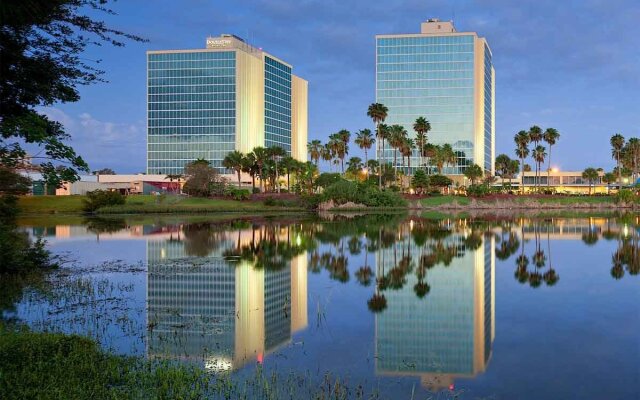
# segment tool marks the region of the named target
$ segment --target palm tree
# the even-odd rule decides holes
[[[307,144],[307,148],[311,161],[315,162],[316,166],[318,166],[318,163],[321,156],[322,146],[322,144],[320,140],[313,140]]]
[[[616,182],[616,176],[613,172],[609,172],[604,174],[603,179],[602,177],[603,182],[607,183],[607,189],[608,195],[610,192],[610,184]]]
[[[288,155],[281,160],[280,164],[283,170],[287,176],[287,191],[291,191],[290,182],[290,175],[297,172],[301,166],[299,161]]]
[[[415,122],[413,126],[414,131],[416,131],[416,139],[418,146],[420,158],[420,167],[424,166],[424,162],[423,158],[425,154],[425,145],[427,141],[427,134],[431,129],[430,122],[423,117],[418,117]]]
[[[253,156],[255,160],[256,166],[257,164],[258,174],[260,181],[261,191],[264,191],[264,179],[263,170],[265,163],[270,157],[270,155],[267,148],[266,148],[260,146],[253,149]]]
[[[368,129],[362,129],[356,133],[356,138],[354,142],[358,147],[364,151],[365,157],[365,165],[368,161],[368,150],[371,149],[372,145],[375,144],[376,140],[373,136],[371,131]]]
[[[621,190],[622,186],[621,174],[622,170],[621,165],[622,153],[625,143],[625,138],[618,133],[612,136],[610,140],[610,143],[612,147],[612,155],[613,159],[617,161],[617,166],[618,182],[619,190]]]
[[[334,154],[331,148],[329,142],[322,147],[320,152],[321,158],[325,161],[329,163],[330,169],[332,172],[331,163],[332,158],[333,160]]]
[[[344,174],[344,159],[348,154],[349,148],[348,143],[349,145],[351,135],[349,131],[345,129],[343,129],[336,133],[337,138],[339,139],[342,144],[341,149],[343,154],[341,159],[343,172]]]
[[[397,181],[397,157],[398,151],[402,145],[403,142],[406,138],[407,133],[405,129],[400,125],[395,124],[390,127],[390,136],[388,141],[390,145],[394,150],[394,176]]]
[[[257,165],[254,153],[250,153],[243,157],[242,164],[242,171],[249,174],[252,179],[252,189],[255,190],[255,177],[258,171]]]
[[[450,144],[445,144],[443,145],[435,145],[433,148],[433,153],[430,159],[430,163],[436,166],[438,173],[442,175],[442,170],[445,165],[454,164],[456,163],[457,159],[456,155],[452,148]]]
[[[347,163],[348,167],[347,166],[347,171],[351,173],[355,176],[362,170],[363,166],[362,159],[358,157],[351,157],[348,161]]]
[[[238,187],[242,186],[241,185],[241,171],[242,173],[244,154],[236,150],[231,152],[226,155],[222,162],[222,166],[228,169],[234,170],[237,174],[238,183]]]
[[[511,160],[508,170],[509,182],[509,186],[511,186],[511,179],[513,179],[518,172],[520,168],[520,161],[516,160]]]
[[[278,182],[279,178],[278,165],[278,159],[287,155],[286,151],[282,147],[276,146],[272,146],[267,149],[268,150],[268,154],[271,159],[275,165],[275,181],[274,181],[276,188],[277,192],[280,193],[280,186]]]
[[[582,173],[582,178],[588,181],[589,187],[589,195],[591,195],[591,188],[592,184],[596,181],[599,176],[598,171],[594,168],[590,167],[585,169]]]
[[[402,156],[407,158],[407,166],[408,168],[409,184],[411,180],[410,178],[412,174],[411,173],[411,157],[412,157],[415,146],[414,140],[409,138],[405,138],[400,148],[400,153],[401,151]]]
[[[632,137],[627,142],[622,152],[623,166],[631,170],[632,174],[632,180],[634,183],[638,180],[638,176],[640,172],[640,139]]]
[[[530,140],[533,144],[536,148],[541,140],[542,141],[543,136],[543,132],[541,128],[539,126],[535,125],[529,128],[528,134]],[[539,181],[539,177],[538,170],[536,170],[535,180],[535,184],[536,188],[537,188]],[[532,155],[533,157],[533,152]]]
[[[385,156],[380,154],[380,144],[382,144],[382,151],[384,154],[384,139],[385,139],[380,130],[380,124],[384,122],[388,114],[388,108],[380,103],[372,103],[368,108],[367,112],[367,116],[371,118],[373,122],[376,126],[377,135],[378,139],[378,158],[382,158]],[[382,175],[380,172],[379,177],[379,188],[382,189]]]
[[[508,174],[511,162],[512,161],[508,155],[504,154],[501,154],[496,157],[495,162],[495,166],[496,170],[501,177],[503,182],[503,188],[504,186],[504,181]]]
[[[472,185],[475,185],[475,181],[483,176],[483,172],[482,168],[478,165],[474,163],[466,168],[464,172],[464,176],[470,179]]]
[[[342,172],[344,175],[344,159],[348,152],[348,148],[343,139],[343,137],[340,133],[336,133],[329,136],[329,140],[328,145],[332,152],[336,156],[338,160],[340,160]]]
[[[548,168],[547,179],[547,187],[551,186],[550,185],[550,178],[551,150],[552,146],[556,144],[560,137],[560,133],[554,128],[547,128],[543,134],[543,139],[549,146]]]
[[[526,131],[522,130],[515,135],[514,140],[516,144],[516,155],[520,158],[521,162],[522,170],[520,181],[521,192],[524,194],[524,178],[525,166],[524,159],[529,156],[530,151],[528,147],[530,140],[529,134]]]
[[[533,150],[532,156],[534,159],[536,163],[536,176],[540,175],[539,174],[541,164],[544,163],[545,158],[547,155],[545,146],[539,145]],[[537,187],[539,183],[537,178],[536,181],[536,187]]]

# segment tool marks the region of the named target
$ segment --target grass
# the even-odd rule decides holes
[[[0,399],[140,399],[144,398],[163,399],[202,399],[206,398],[243,399],[255,398],[266,399],[297,398],[337,399],[358,398],[379,399],[377,388],[366,394],[362,386],[347,387],[344,380],[327,374],[296,373],[280,374],[273,372],[267,374],[259,365],[255,373],[243,379],[233,379],[229,373],[210,374],[197,365],[164,361],[150,361],[142,358],[109,354],[100,348],[95,341],[80,336],[51,333],[37,333],[24,330],[9,329],[0,323]]]
[[[447,204],[451,204],[455,201],[460,205],[470,205],[470,200],[468,197],[447,195],[448,196],[434,196],[420,199],[420,203],[424,206],[429,207],[435,207]]]
[[[244,212],[285,211],[302,211],[303,207],[289,206],[282,207],[274,206],[266,206],[263,202],[220,199],[214,199],[174,196],[135,195],[127,197],[125,205],[107,207],[100,209],[97,213],[104,214],[138,214],[161,213],[198,213],[221,212]],[[84,196],[24,196],[19,199],[18,205],[23,216],[54,214],[76,214],[83,213],[82,209]]]

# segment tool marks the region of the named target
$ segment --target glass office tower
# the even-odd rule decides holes
[[[208,38],[206,49],[155,51],[147,52],[148,131],[147,172],[151,174],[182,174],[186,164],[198,158],[204,158],[221,173],[232,173],[222,168],[222,161],[229,152],[236,150],[247,153],[257,146],[279,146],[296,159],[306,161],[307,123],[307,82],[292,74],[292,66],[232,35],[223,35],[215,38]]]
[[[455,165],[446,165],[442,173],[456,175],[462,174],[466,166],[474,162],[488,171],[494,172],[495,134],[495,72],[492,64],[491,51],[485,39],[480,37],[474,32],[457,32],[452,23],[432,19],[422,24],[420,34],[376,35],[376,102],[386,105],[389,110],[385,125],[400,124],[408,131],[410,137],[415,138],[414,123],[418,117],[425,117],[430,123],[432,128],[428,135],[428,142],[434,144],[451,144],[458,157]],[[378,154],[378,161],[393,163],[393,150],[387,145],[384,154]],[[420,164],[419,152],[415,150],[410,162],[413,169]],[[402,156],[398,158],[398,165],[404,167]],[[436,167],[428,167],[433,171]]]

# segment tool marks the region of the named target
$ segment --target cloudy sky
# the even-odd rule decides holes
[[[112,26],[147,38],[148,43],[129,43],[125,48],[101,47],[87,49],[86,58],[99,61],[109,83],[82,87],[80,102],[60,105],[46,110],[50,116],[65,123],[74,145],[94,169],[110,167],[121,173],[145,171],[145,109],[146,50],[204,48],[206,36],[233,33],[291,63],[295,73],[309,81],[309,139],[325,140],[328,135],[343,128],[353,131],[372,126],[365,109],[374,101],[374,34],[418,33],[421,21],[434,17],[446,20],[453,19],[458,31],[474,31],[487,38],[492,50],[496,73],[496,130],[497,152],[513,155],[513,134],[534,124],[557,128],[561,134],[560,142],[553,149],[553,163],[562,169],[583,169],[587,166],[612,168],[608,140],[617,131],[627,137],[640,135],[640,0],[431,0],[382,1],[360,0],[179,0],[125,0],[111,6],[118,16],[97,16]]]

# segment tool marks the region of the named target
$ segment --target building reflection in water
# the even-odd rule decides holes
[[[162,240],[150,240],[147,245],[148,267],[148,327],[147,351],[150,358],[185,359],[203,363],[205,367],[214,370],[234,370],[252,362],[263,362],[265,356],[289,342],[293,333],[307,327],[307,257],[305,251],[286,260],[276,268],[267,267],[257,268],[255,263],[240,256],[241,249],[256,248],[262,243],[290,240],[290,227],[272,228],[263,226],[227,231],[211,231],[205,226],[179,227]],[[271,228],[271,237],[266,235]]]
[[[416,264],[415,268],[420,268],[420,263],[427,263],[426,281],[429,286],[429,293],[423,299],[412,290],[419,282],[419,274],[407,274],[403,290],[385,290],[387,308],[375,315],[376,373],[385,376],[415,376],[421,378],[421,384],[433,392],[446,388],[453,389],[455,378],[471,378],[484,371],[488,365],[495,333],[495,260],[494,256],[495,238],[489,235],[483,241],[480,234],[473,234],[478,242],[471,244],[469,238],[474,237],[468,228],[445,226],[442,230],[452,232],[447,235],[434,235],[418,246],[409,233],[389,247],[379,250],[376,256],[379,274],[392,269],[399,259],[405,258]],[[450,253],[450,257],[439,257],[437,253]]]

